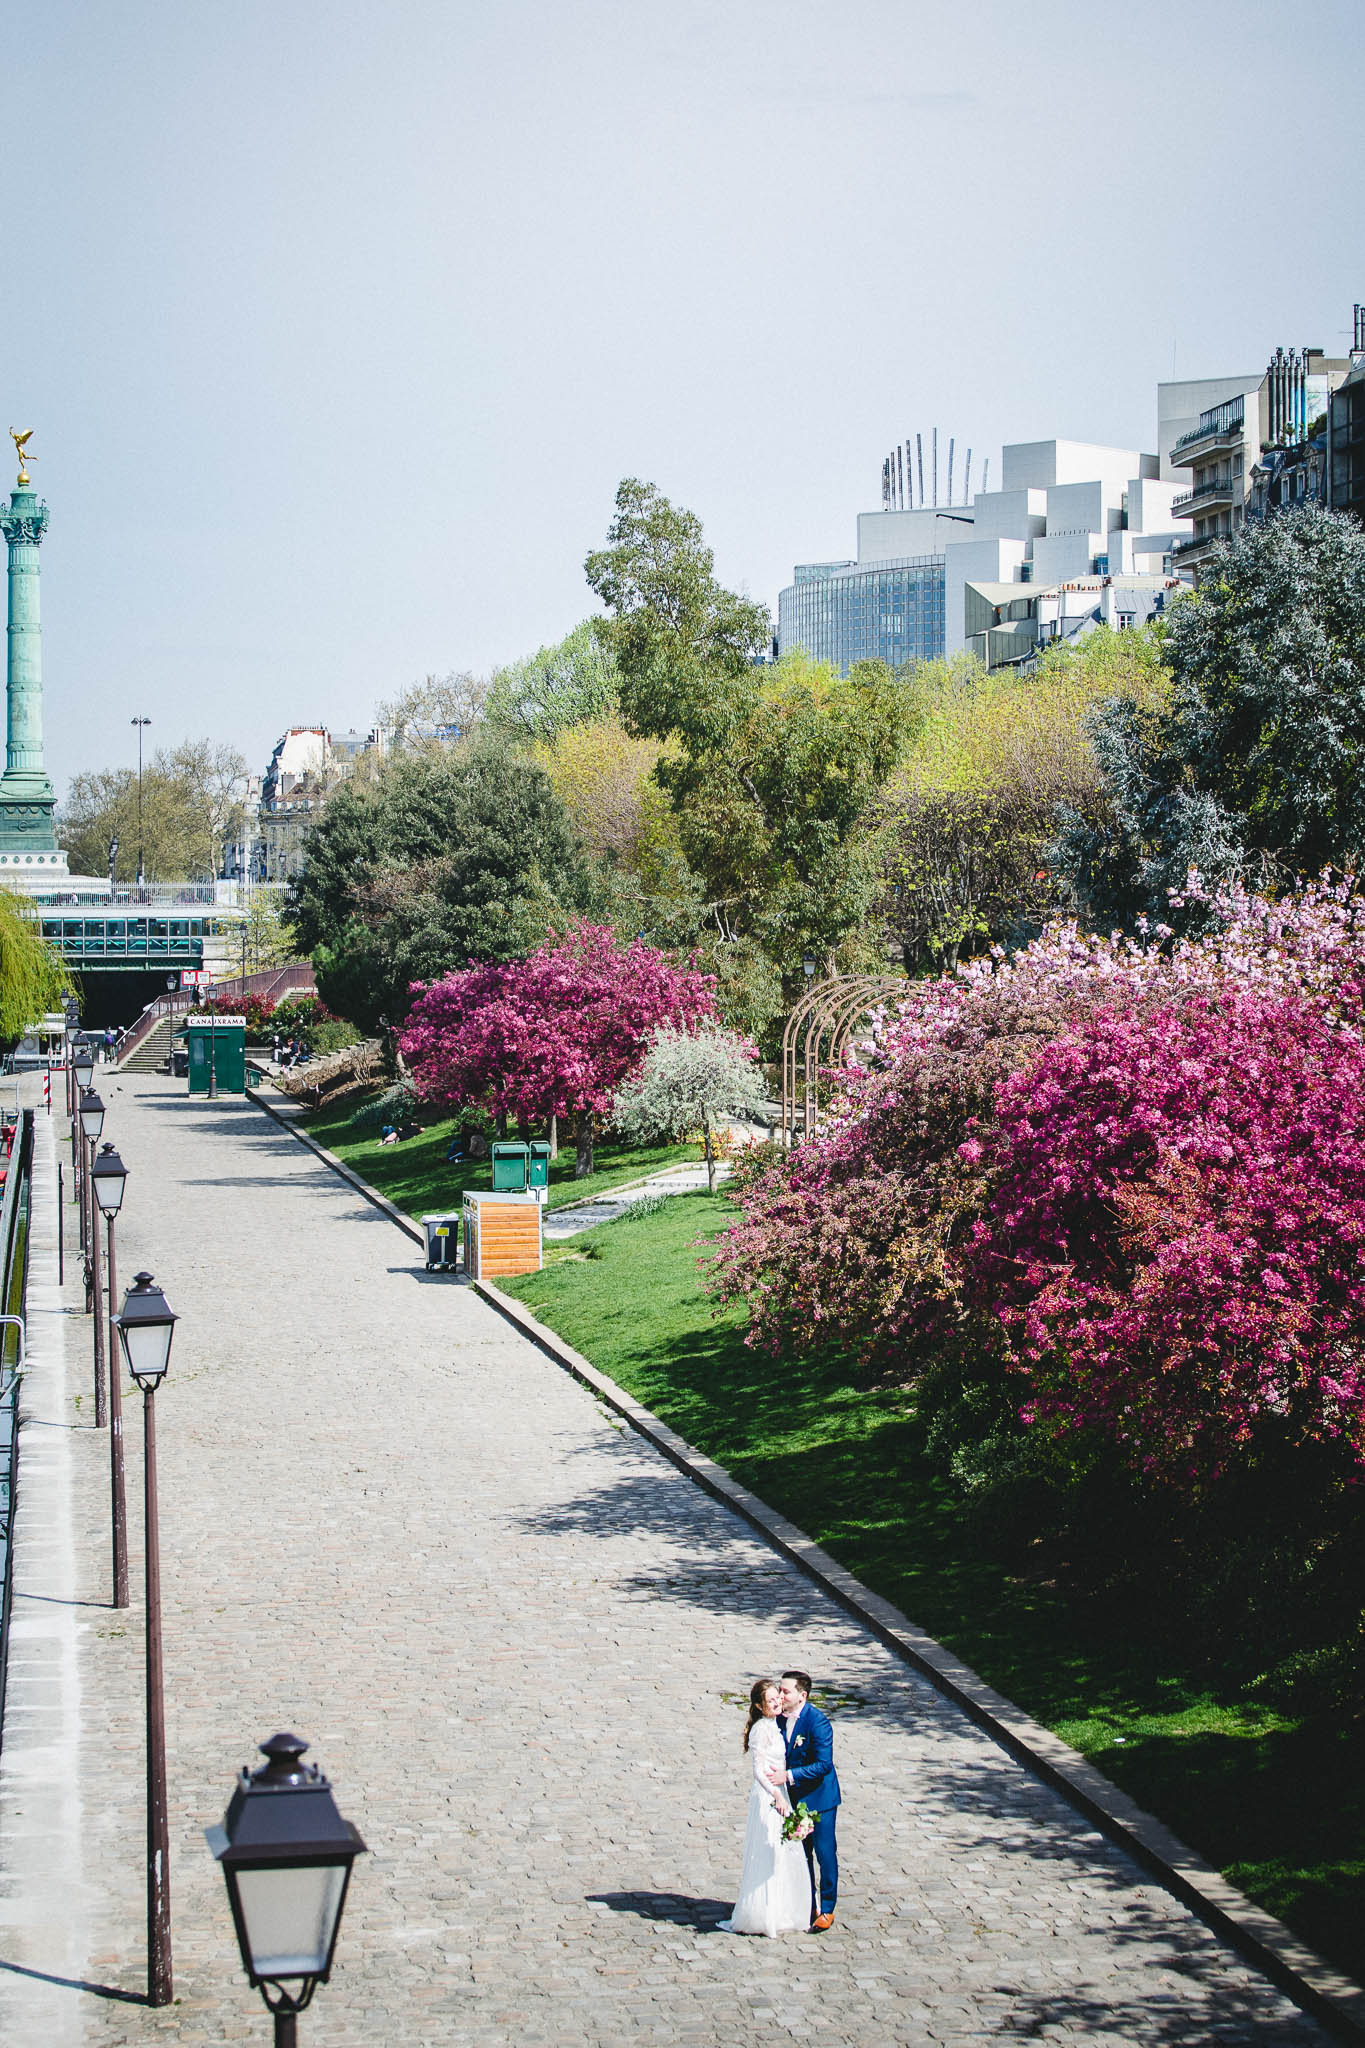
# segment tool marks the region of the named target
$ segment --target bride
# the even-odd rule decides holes
[[[738,1896],[730,1918],[717,1924],[724,1931],[773,1936],[785,1931],[809,1930],[812,1915],[811,1882],[805,1852],[801,1841],[782,1842],[782,1819],[791,1809],[785,1793],[768,1779],[770,1769],[786,1774],[786,1747],[777,1722],[781,1690],[774,1680],[759,1680],[752,1688],[743,1745],[753,1764],[747,1827]]]

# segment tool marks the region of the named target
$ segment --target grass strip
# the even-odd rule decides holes
[[[415,1216],[447,1208],[458,1209],[465,1190],[489,1191],[493,1183],[490,1160],[447,1163],[445,1154],[462,1121],[450,1118],[427,1120],[421,1135],[392,1145],[381,1144],[379,1127],[353,1124],[354,1099],[330,1112],[324,1109],[301,1119],[304,1130],[407,1213]],[[547,1208],[554,1211],[671,1166],[699,1159],[697,1145],[669,1144],[632,1148],[602,1140],[595,1145],[595,1172],[580,1180],[575,1178],[575,1153],[571,1142],[550,1164]]]
[[[1144,1640],[1107,1603],[1070,1600],[985,1544],[966,1505],[925,1454],[920,1427],[902,1390],[853,1390],[832,1369],[806,1360],[797,1367],[745,1348],[742,1314],[715,1315],[698,1282],[696,1240],[716,1233],[735,1213],[723,1196],[675,1196],[656,1210],[600,1226],[550,1254],[543,1272],[499,1283],[603,1371],[972,1666],[983,1678],[1084,1754],[1244,1891],[1341,1968],[1365,1977],[1365,1767],[1356,1730],[1273,1712],[1236,1684],[1211,1679],[1195,1643]]]

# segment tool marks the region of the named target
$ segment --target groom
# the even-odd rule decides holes
[[[833,1760],[833,1731],[827,1716],[809,1702],[812,1680],[806,1672],[788,1671],[781,1678],[782,1727],[787,1751],[786,1791],[793,1807],[804,1800],[816,1823],[805,1844],[812,1885],[812,1931],[826,1932],[833,1924],[837,1897],[838,1878],[836,1824],[841,1795]],[[817,1865],[819,1878],[818,1903],[816,1889]]]

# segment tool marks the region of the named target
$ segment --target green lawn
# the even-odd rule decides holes
[[[417,1215],[459,1205],[464,1190],[491,1189],[491,1166],[488,1160],[448,1165],[445,1156],[460,1120],[446,1119],[425,1121],[423,1135],[388,1147],[380,1143],[378,1126],[354,1126],[350,1120],[356,1106],[355,1101],[307,1116],[303,1125],[311,1137],[334,1153],[405,1212]],[[552,1209],[640,1178],[660,1168],[700,1157],[698,1146],[682,1144],[630,1149],[617,1144],[598,1143],[595,1148],[595,1172],[582,1180],[575,1179],[575,1155],[572,1143],[551,1161],[548,1207]]]
[[[577,1349],[964,1659],[987,1680],[1076,1747],[1256,1899],[1346,1970],[1365,1977],[1365,1769],[1357,1731],[1273,1714],[1236,1685],[1211,1682],[1195,1645],[1144,1642],[1112,1611],[1078,1607],[1049,1586],[1028,1583],[982,1545],[958,1497],[930,1466],[903,1393],[851,1391],[830,1369],[806,1364],[799,1371],[744,1348],[742,1319],[732,1311],[716,1319],[697,1281],[695,1241],[734,1215],[724,1197],[688,1196],[586,1233],[554,1254],[544,1272],[501,1283]]]

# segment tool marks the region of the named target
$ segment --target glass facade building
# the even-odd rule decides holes
[[[870,563],[827,563],[796,566],[794,583],[780,593],[778,603],[778,650],[781,655],[800,647],[816,660],[830,663],[846,674],[853,662],[878,658],[894,670],[910,663],[942,656],[945,649],[945,563],[942,554]]]

